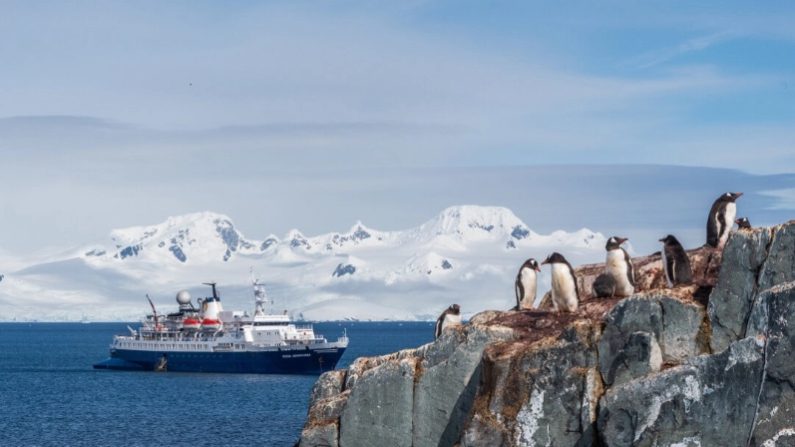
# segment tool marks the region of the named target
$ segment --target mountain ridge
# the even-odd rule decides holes
[[[585,228],[571,233],[558,231],[545,235],[534,232],[508,208],[470,205],[449,206],[422,224],[405,230],[383,231],[367,227],[359,219],[346,231],[307,236],[298,229],[288,231],[283,238],[270,234],[263,239],[249,238],[238,230],[230,216],[209,211],[172,216],[157,224],[118,228],[109,232],[110,243],[92,244],[3,273],[7,276],[0,286],[0,301],[14,305],[13,317],[67,319],[86,314],[93,319],[125,320],[143,312],[138,296],[188,289],[195,293],[204,293],[199,283],[217,280],[232,308],[248,307],[250,276],[256,274],[267,284],[272,296],[297,319],[428,319],[467,291],[472,300],[463,307],[468,314],[488,305],[512,306],[515,271],[527,256],[543,257],[550,251],[565,251],[573,262],[592,261],[603,256],[605,236]],[[33,293],[54,303],[46,317],[26,298]],[[105,302],[93,315],[75,304]],[[405,291],[411,291],[411,298],[405,299]]]

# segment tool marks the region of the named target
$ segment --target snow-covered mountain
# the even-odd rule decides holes
[[[227,262],[235,253],[261,253],[270,243],[246,240],[228,217],[217,213],[203,212],[168,218],[165,222],[157,225],[125,228],[112,231],[110,237],[114,244],[110,252],[115,259],[122,260],[135,257],[152,261],[164,261],[172,258],[182,263],[205,263],[220,260]],[[110,251],[100,248],[85,252],[85,256],[106,257]]]
[[[158,305],[171,308],[175,291],[186,287],[196,296],[206,294],[201,282],[217,281],[227,308],[251,308],[250,282],[252,273],[266,283],[277,308],[291,311],[295,317],[313,320],[355,319],[431,319],[452,302],[460,303],[466,315],[488,308],[507,308],[513,305],[513,283],[517,268],[528,257],[544,258],[550,251],[561,251],[572,263],[591,262],[604,258],[604,235],[584,229],[574,232],[557,231],[546,235],[537,234],[506,207],[452,206],[418,227],[400,231],[377,231],[357,221],[348,231],[307,236],[295,228],[280,238],[270,235],[262,239],[250,239],[241,234],[227,215],[205,212],[172,217],[160,224],[112,230],[109,243],[95,244],[0,274],[0,302],[7,306],[6,318],[50,320],[76,319],[83,315],[96,320],[130,320],[146,312],[144,294],[149,292]],[[548,283],[547,272],[543,272],[540,289]]]

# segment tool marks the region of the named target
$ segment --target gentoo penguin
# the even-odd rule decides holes
[[[735,220],[735,222],[738,226],[738,229],[752,229],[752,227],[748,218],[747,217],[743,217]]]
[[[574,312],[578,309],[579,295],[579,291],[575,275],[571,266],[568,262],[561,254],[554,252],[545,259],[542,263],[551,265],[552,272],[551,273],[551,294],[553,306],[556,311]]]
[[[710,210],[707,223],[707,243],[709,246],[721,248],[723,247],[727,239],[736,217],[736,199],[740,197],[744,193],[727,192],[718,197],[713,204]]]
[[[538,263],[534,258],[529,258],[524,263],[519,270],[515,283],[515,289],[517,304],[516,310],[528,309],[532,309],[536,297],[537,289],[537,274],[540,270]]]
[[[606,273],[602,273],[596,277],[594,281],[592,286],[595,296],[599,298],[611,298],[615,296],[616,292],[616,282],[612,275]]]
[[[616,285],[615,292],[615,296],[626,297],[632,295],[635,290],[635,285],[634,268],[630,256],[620,245],[629,239],[615,236],[608,239],[606,246],[606,273],[613,277]]]
[[[663,243],[662,258],[662,262],[666,280],[668,287],[673,287],[680,284],[689,284],[692,280],[692,272],[688,256],[679,241],[672,235],[668,235],[659,241]]]
[[[437,320],[435,328],[435,338],[440,337],[446,328],[453,325],[461,324],[460,306],[457,304],[453,304],[444,310]]]

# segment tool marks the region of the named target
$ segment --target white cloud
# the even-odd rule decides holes
[[[736,33],[725,30],[688,39],[674,46],[650,51],[638,56],[629,63],[640,68],[649,68],[667,62],[680,56],[704,50],[711,47],[735,38],[740,36]]]

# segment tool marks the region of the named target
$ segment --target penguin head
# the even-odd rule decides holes
[[[565,258],[561,254],[557,252],[554,252],[548,256],[542,263],[542,265],[544,264],[565,263],[567,262]]]
[[[735,202],[739,197],[743,195],[743,193],[741,192],[725,192],[719,199],[720,201],[731,202]]]
[[[460,306],[457,304],[453,304],[449,306],[448,309],[450,312],[451,313],[455,315],[459,315],[460,313]]]
[[[674,236],[669,234],[665,237],[658,240],[661,242],[665,245],[679,245],[679,241]]]
[[[748,218],[746,217],[743,217],[736,219],[735,222],[738,226],[738,228],[743,229],[751,229],[752,227]]]
[[[608,251],[618,249],[621,245],[622,244],[628,240],[628,238],[624,238],[616,236],[612,236],[614,237],[609,238],[606,244],[606,250]]]
[[[540,268],[538,263],[534,258],[530,258],[525,261],[525,262],[522,267],[523,268],[528,268],[537,272],[540,272]]]

